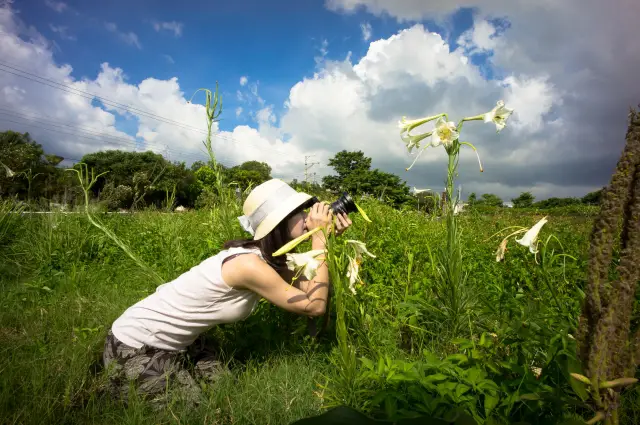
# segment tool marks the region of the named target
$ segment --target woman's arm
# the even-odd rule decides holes
[[[352,221],[349,218],[345,213],[340,213],[336,215],[335,225],[336,235],[340,235],[348,228],[352,225]],[[293,281],[293,286],[308,294],[309,291],[309,281],[306,276],[302,275]],[[296,273],[290,270],[284,270],[281,274],[286,281],[291,282],[294,278]],[[319,249],[325,249],[323,248],[316,248]],[[314,246],[312,249],[316,249]]]
[[[282,308],[295,313],[310,316],[319,316],[325,313],[329,286],[328,269],[324,260],[319,267],[317,275],[312,279],[306,282],[306,290],[299,289],[285,281],[276,271],[256,255],[252,254],[245,254],[227,261],[222,268],[222,277],[228,285],[237,289],[247,289],[255,292],[272,303]]]

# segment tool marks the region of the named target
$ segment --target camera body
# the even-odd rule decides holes
[[[347,192],[343,192],[343,194],[334,202],[329,205],[334,214],[343,213],[348,215],[349,213],[357,211],[357,208],[352,198]],[[313,196],[312,199],[314,203],[320,202],[317,197]]]

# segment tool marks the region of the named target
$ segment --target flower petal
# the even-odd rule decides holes
[[[376,258],[376,256],[369,252],[366,247],[365,243],[355,240],[347,240],[346,243],[350,244],[354,249],[356,252],[356,254],[359,258],[363,253],[368,255],[373,258]]]
[[[496,252],[496,262],[502,261],[504,258],[508,241],[508,238],[505,238],[501,243],[498,248]]]
[[[517,243],[518,243],[524,246],[528,246],[531,253],[537,253],[536,245],[536,241],[539,233],[543,225],[548,221],[546,216],[541,219],[533,226],[527,231],[521,239],[515,239]]]

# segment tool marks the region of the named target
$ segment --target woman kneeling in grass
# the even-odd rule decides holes
[[[253,239],[227,242],[218,254],[205,260],[174,280],[159,286],[154,293],[127,309],[113,324],[106,338],[103,360],[111,381],[114,394],[126,395],[131,381],[135,382],[142,393],[153,396],[164,392],[169,379],[181,386],[198,393],[198,388],[193,377],[186,369],[188,357],[198,375],[211,376],[220,365],[216,354],[204,349],[200,335],[215,325],[244,320],[252,313],[261,297],[286,310],[308,316],[319,316],[325,313],[329,287],[329,276],[326,263],[322,262],[313,280],[296,280],[293,289],[290,284],[293,274],[287,268],[284,256],[272,257],[275,251],[291,240],[318,226],[330,231],[333,215],[327,203],[315,203],[310,195],[297,192],[281,180],[273,179],[258,186],[251,192],[243,206],[244,216],[238,218],[245,229],[253,235]],[[339,235],[352,224],[346,214],[337,214],[335,231]],[[323,232],[316,232],[312,237],[312,250],[324,250],[326,242]]]

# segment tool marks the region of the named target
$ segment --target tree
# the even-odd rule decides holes
[[[334,192],[345,191],[355,195],[363,192],[359,188],[366,182],[371,164],[371,158],[365,157],[363,151],[351,152],[343,150],[329,160],[328,165],[334,168],[338,176],[325,176],[322,181],[325,188]]]
[[[195,172],[199,169],[204,166],[206,166],[206,163],[203,161],[198,161],[200,160],[193,162],[190,168],[191,170],[191,171]]]
[[[514,208],[522,208],[531,207],[533,204],[535,198],[532,194],[531,192],[523,192],[516,198],[510,200],[514,203],[513,204]]]
[[[540,208],[542,209],[566,206],[580,204],[580,199],[576,198],[564,198],[553,197],[534,203],[534,207]]]
[[[133,152],[114,150],[91,153],[81,159],[97,173],[108,171],[108,173],[99,179],[93,189],[95,194],[100,193],[108,182],[115,188],[122,186],[131,188],[134,195],[133,199],[137,207],[153,204],[158,207],[164,207],[167,199],[173,196],[175,189],[175,200],[179,205],[192,206],[200,193],[194,185],[195,181],[194,173],[182,162],[171,163],[158,154],[150,151],[144,152]],[[126,189],[120,188],[122,194]]]
[[[55,167],[64,158],[54,155],[45,155],[42,146],[32,139],[29,133],[20,133],[12,131],[0,132],[0,161],[3,165],[3,169],[0,173],[0,195],[16,195],[21,198],[29,200],[32,198],[37,199],[46,194],[52,194],[63,190],[56,184],[64,180],[59,177],[63,172]],[[11,170],[11,175],[6,170]]]
[[[581,202],[584,204],[589,205],[599,205],[602,197],[603,192],[603,189],[598,190],[587,194],[583,197],[581,198]]]
[[[366,174],[366,180],[360,186],[360,193],[364,192],[369,193],[381,200],[390,202],[393,206],[398,207],[410,199],[409,188],[403,180],[402,182],[399,176],[376,169]]]
[[[476,201],[476,204],[479,204],[489,206],[499,207],[503,205],[503,202],[501,198],[494,194],[486,194],[486,193],[482,195],[480,200]]]
[[[475,192],[473,192],[468,196],[468,200],[467,201],[469,205],[473,205],[473,204],[477,203],[477,196]]]
[[[240,187],[245,188],[258,185],[266,181],[271,179],[271,168],[266,162],[252,161],[246,161],[240,165],[231,168],[227,170],[227,181],[235,181]]]

